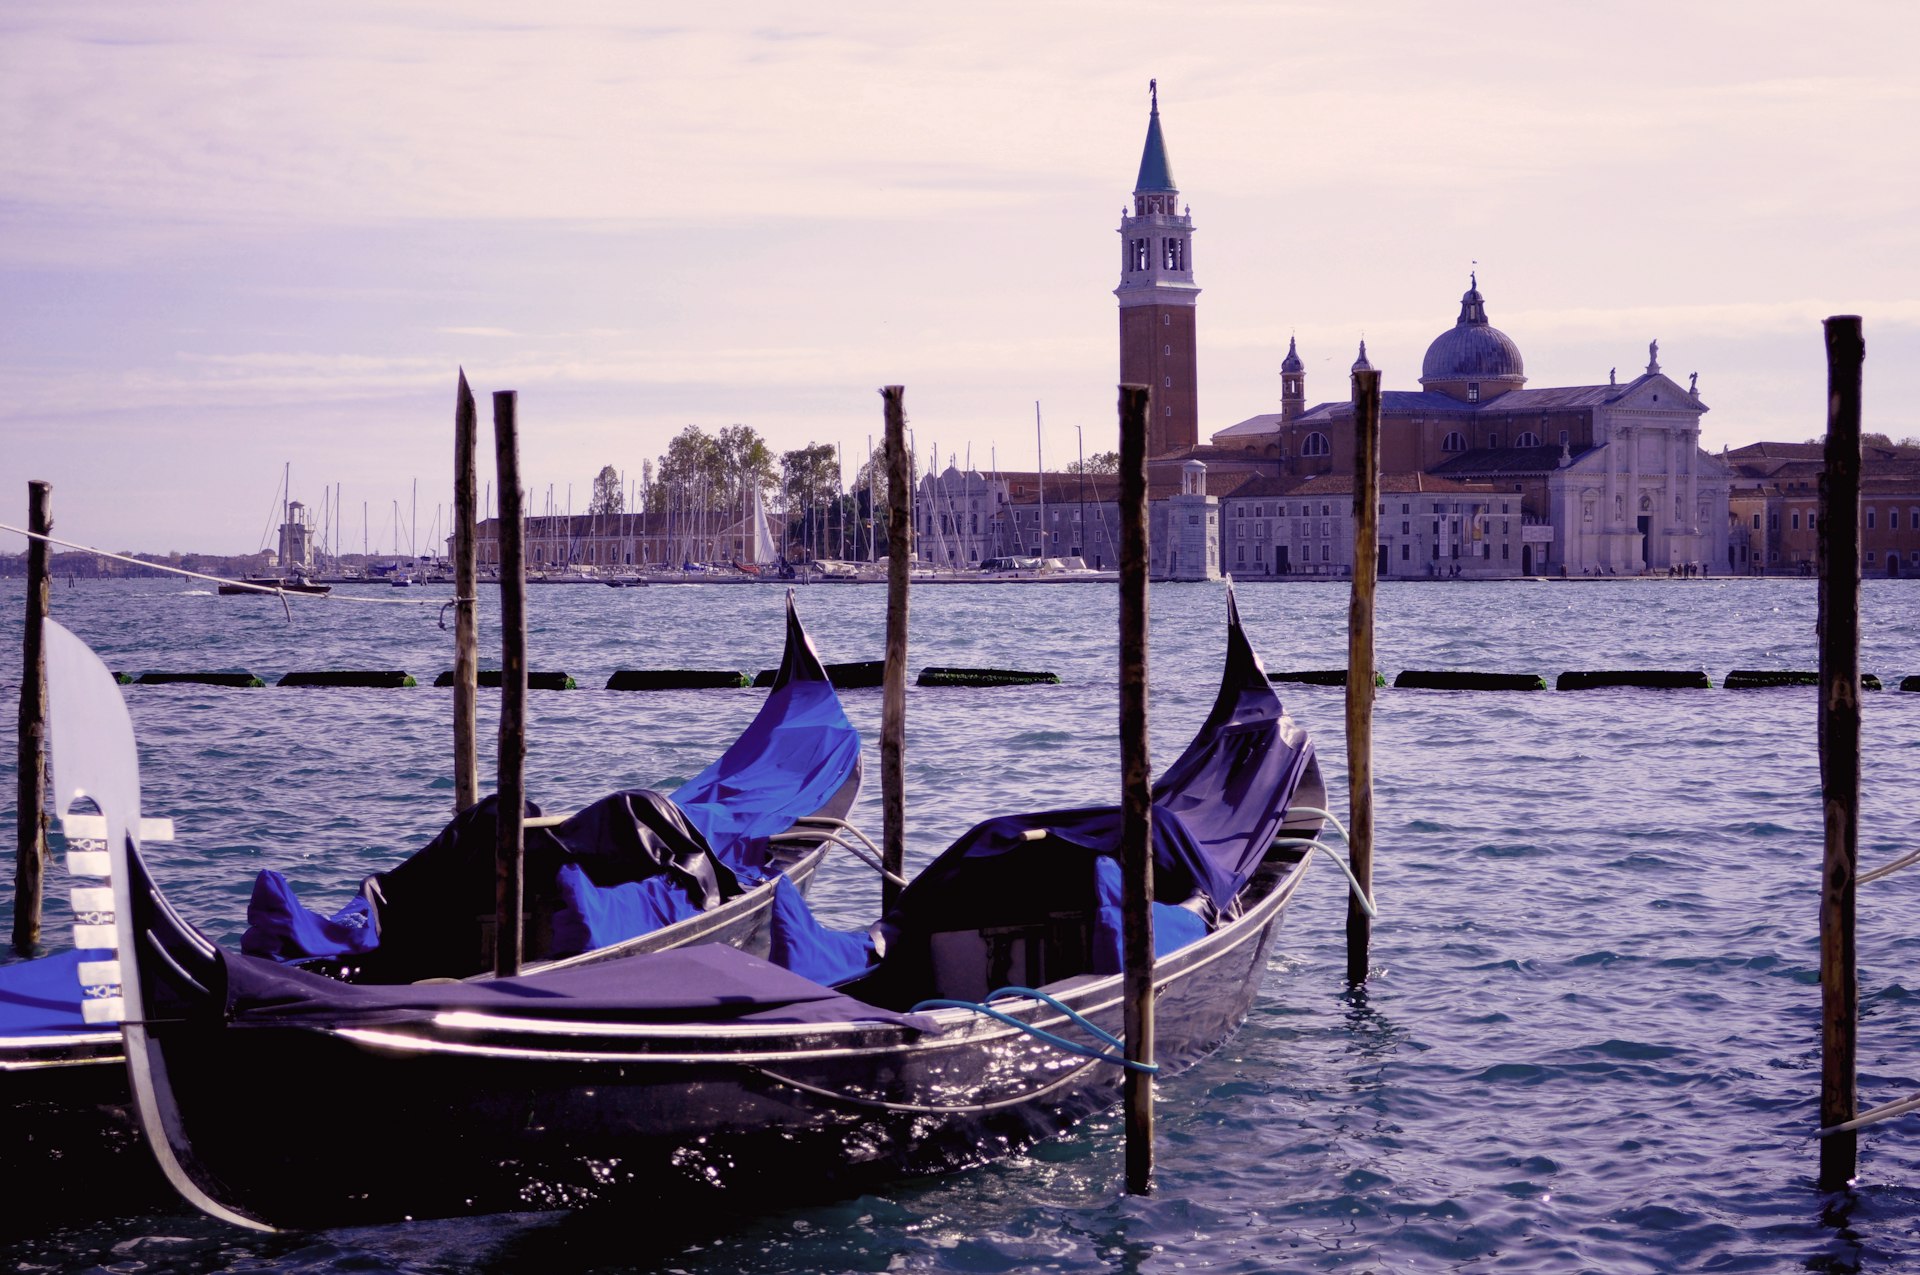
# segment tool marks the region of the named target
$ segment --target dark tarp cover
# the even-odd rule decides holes
[[[1153,787],[1152,841],[1157,925],[1166,923],[1181,946],[1199,936],[1208,921],[1181,905],[1198,893],[1219,914],[1232,915],[1237,896],[1282,826],[1292,796],[1314,757],[1310,740],[1286,715],[1243,631],[1230,594],[1227,660],[1217,700],[1193,741]],[[1100,858],[1118,861],[1123,813],[1117,805],[1006,816],[981,823],[965,834],[914,879],[879,926],[886,950],[913,953],[904,960],[924,960],[924,936],[950,930],[1025,924],[1056,911],[1086,911],[1091,915],[1093,959],[1118,942],[1119,902],[1102,898]]]
[[[446,1012],[465,1011],[508,1017],[631,1023],[817,1023],[873,1021],[901,1024],[921,1031],[936,1030],[931,1020],[870,1006],[730,946],[699,944],[519,977],[471,982],[373,986],[347,984],[259,958],[224,954],[229,1022],[236,1028],[272,1026],[351,1027],[419,1020]]]
[[[93,1033],[118,1030],[113,1024],[87,1024],[82,1017],[78,966],[80,962],[113,960],[115,953],[110,949],[59,952],[45,957],[0,966],[0,1036],[25,1036]]]
[[[553,829],[527,829],[525,877],[529,912],[552,923],[551,948],[537,955],[566,956],[622,941],[715,905],[765,878],[766,838],[825,806],[856,777],[861,745],[789,600],[785,654],[775,687],[741,736],[716,761],[669,796],[641,791],[614,794]],[[458,815],[430,844],[394,869],[370,879],[377,906],[364,895],[329,918],[301,906],[284,876],[268,870],[256,881],[242,951],[282,961],[353,956],[363,978],[387,982],[483,970],[480,925],[494,910],[495,797]]]

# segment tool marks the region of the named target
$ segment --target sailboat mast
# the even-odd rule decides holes
[[[1036,426],[1036,456],[1039,469],[1037,476],[1039,491],[1039,503],[1040,543],[1039,556],[1044,559],[1046,555],[1045,550],[1047,543],[1044,465],[1040,402],[1036,400],[1035,404]]]

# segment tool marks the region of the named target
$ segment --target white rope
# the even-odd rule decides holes
[[[1347,862],[1329,852],[1328,856],[1341,870],[1350,882],[1350,891],[1370,919],[1379,919],[1376,903],[1361,886]],[[1348,831],[1339,818],[1328,809],[1293,805],[1286,812],[1288,819],[1297,814],[1315,815],[1331,823],[1351,849],[1351,840]],[[1326,848],[1316,840],[1297,838],[1275,838],[1273,846]]]
[[[1832,1126],[1819,1129],[1816,1136],[1822,1138],[1843,1132],[1851,1131],[1920,1109],[1920,1095],[1915,1095],[1898,1100],[1870,1109],[1851,1120]]]
[[[436,604],[430,599],[419,600],[295,592],[279,588],[197,572],[107,551],[6,524],[0,522],[0,531],[14,532],[32,540],[37,540],[137,566],[195,579],[278,596],[284,601],[288,597],[421,607]]]
[[[1900,869],[1911,865],[1920,859],[1920,850],[1915,850],[1893,861],[1859,876],[1857,883],[1863,885],[1887,876]]]

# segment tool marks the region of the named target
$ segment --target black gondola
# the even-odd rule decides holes
[[[843,823],[861,785],[860,742],[789,599],[784,654],[774,689],[741,736],[712,764],[665,799],[641,792],[614,794],[570,819],[531,817],[527,844],[551,869],[569,861],[586,866],[560,889],[553,873],[530,880],[529,973],[695,943],[722,943],[767,953],[769,915],[781,877],[804,892],[834,841],[860,837]],[[63,1161],[97,1167],[119,1157],[133,1141],[122,1033],[109,1012],[86,1006],[79,975],[88,963],[110,959],[113,935],[97,917],[112,913],[102,886],[76,892],[76,949],[0,967],[0,1105],[16,1135],[0,1162],[13,1174],[58,1189]],[[264,871],[256,885],[243,950],[291,961],[339,980],[377,982],[471,976],[491,968],[492,804],[490,800],[455,819],[431,845],[391,871],[372,878],[356,903],[329,918],[300,909],[280,874]],[[676,919],[654,915],[655,928],[637,933],[616,908],[603,907],[594,925],[573,924],[571,943],[554,941],[566,903],[618,895],[636,872],[619,861],[647,848],[667,859],[668,869],[697,868],[659,874],[664,894],[685,898],[686,885],[726,885],[708,897],[675,906]],[[68,840],[106,836],[101,815],[67,816]],[[165,826],[149,821],[149,837]]]
[[[675,1191],[733,1187],[732,1200],[789,1199],[792,1187],[971,1164],[1058,1131],[1117,1100],[1122,1072],[1107,1047],[1055,1043],[1080,1031],[1067,1009],[1111,1038],[1120,1026],[1116,808],[1011,816],[977,825],[921,874],[876,928],[884,955],[837,990],[730,947],[692,946],[513,979],[413,987],[347,986],[215,947],[176,915],[149,877],[136,840],[138,797],[131,731],[104,667],[75,639],[48,625],[56,733],[62,696],[117,723],[94,723],[111,738],[54,756],[94,772],[55,771],[62,803],[78,783],[107,809],[119,945],[118,986],[138,1110],[170,1182],[200,1209],[249,1228],[305,1227],[584,1205],[636,1189],[650,1204]],[[1194,741],[1155,786],[1158,1066],[1167,1074],[1215,1049],[1246,1016],[1260,983],[1276,921],[1303,878],[1312,851],[1275,839],[1317,832],[1324,793],[1310,741],[1285,715],[1230,609],[1227,668],[1217,701]],[[1048,998],[995,991],[1010,983],[1039,988]]]

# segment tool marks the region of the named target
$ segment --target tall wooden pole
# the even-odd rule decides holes
[[[527,635],[525,571],[517,429],[517,392],[500,390],[493,395],[496,459],[501,498],[499,527],[501,618],[503,639],[497,788],[498,798],[496,858],[496,976],[506,977],[518,974],[522,951],[522,925],[527,677],[526,644]]]
[[[476,467],[477,406],[461,369],[457,388],[454,472],[455,518],[454,533],[455,611],[455,648],[453,702],[455,813],[459,813],[478,802],[477,715],[477,569],[475,536],[477,481]]]
[[[1380,372],[1360,369],[1351,375],[1355,447],[1353,499],[1354,549],[1349,618],[1349,646],[1345,714],[1349,783],[1349,853],[1353,875],[1368,898],[1372,897],[1373,806],[1371,729],[1375,686],[1374,609],[1378,564],[1380,405]],[[1347,917],[1347,979],[1352,986],[1362,985],[1368,977],[1371,921],[1357,896],[1349,894]]]
[[[904,387],[895,385],[881,389],[884,406],[884,443],[888,491],[889,558],[881,754],[883,809],[882,862],[894,876],[904,876],[904,752],[906,665],[908,657],[909,571],[913,532],[910,514],[911,466],[905,440]],[[883,911],[891,908],[898,899],[901,887],[883,879]]]
[[[46,788],[46,717],[47,687],[43,623],[49,612],[49,544],[42,538],[29,539],[22,682],[18,714],[17,822],[18,840],[12,944],[17,955],[33,956],[40,942],[43,883],[47,858],[45,798]],[[39,536],[51,534],[50,483],[36,480],[29,482],[29,530]]]
[[[1820,480],[1818,633],[1821,693],[1817,713],[1824,819],[1823,883],[1820,922],[1823,1045],[1822,1052],[1821,1125],[1828,1128],[1855,1118],[1858,1000],[1855,943],[1855,907],[1861,756],[1861,720],[1859,664],[1861,418],[1864,347],[1861,318],[1837,315],[1824,321],[1828,366],[1828,425]],[[1844,1190],[1856,1175],[1857,1134],[1850,1130],[1821,1138],[1819,1186],[1826,1191]]]
[[[1149,550],[1146,457],[1150,392],[1144,385],[1119,386],[1120,444],[1119,713],[1122,783],[1123,1022],[1127,1057],[1137,1063],[1152,1063],[1155,1053],[1153,986],[1154,944],[1152,920],[1153,876],[1148,705]],[[1130,1066],[1124,1076],[1126,1187],[1132,1195],[1152,1192],[1154,1121],[1152,1075]]]

